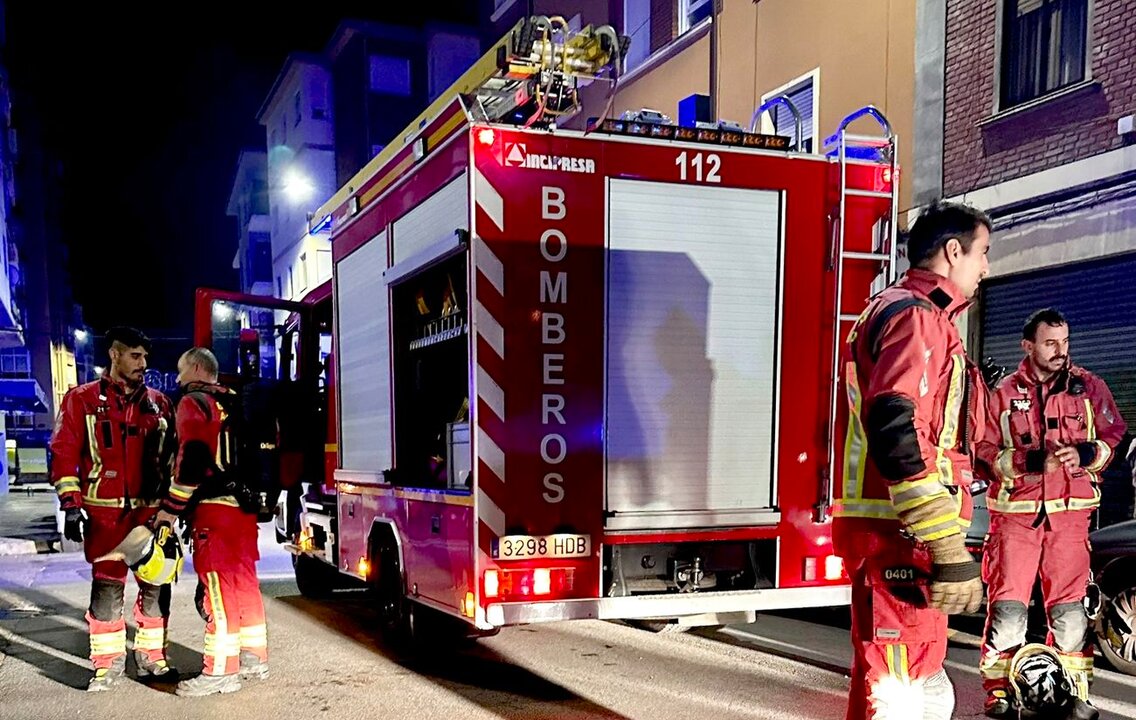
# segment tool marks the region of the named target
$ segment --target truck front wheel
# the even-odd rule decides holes
[[[327,599],[340,585],[339,574],[336,568],[320,560],[305,554],[297,554],[292,556],[292,561],[298,589],[303,596],[312,599]]]

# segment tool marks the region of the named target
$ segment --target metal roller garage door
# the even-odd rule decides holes
[[[983,289],[983,329],[982,356],[992,356],[998,363],[1014,368],[1022,358],[1020,343],[1022,326],[1031,312],[1044,307],[1055,307],[1069,319],[1071,355],[1074,361],[1104,378],[1113,392],[1121,412],[1130,428],[1136,428],[1136,253],[991,280]]]

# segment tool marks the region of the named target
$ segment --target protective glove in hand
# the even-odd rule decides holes
[[[980,566],[971,557],[965,546],[964,538],[960,533],[928,543],[933,562],[933,572],[931,584],[931,605],[947,615],[976,612],[980,608],[983,595],[983,586],[980,576]]]
[[[79,508],[70,508],[65,511],[63,534],[65,539],[78,543],[82,543],[84,538],[84,531],[87,518],[83,510]]]

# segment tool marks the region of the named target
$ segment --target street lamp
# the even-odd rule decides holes
[[[81,344],[86,342],[89,335],[87,331],[83,329],[74,329],[74,337],[77,343]]]
[[[228,321],[233,315],[233,309],[226,303],[222,301],[218,301],[214,303],[213,310],[213,316],[216,321]]]
[[[101,377],[106,369],[102,366],[96,366],[92,367],[96,377]]]
[[[310,178],[294,168],[290,168],[282,175],[281,189],[289,201],[295,204],[301,203],[307,200],[314,194],[315,188]]]

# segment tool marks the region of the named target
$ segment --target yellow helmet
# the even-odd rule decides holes
[[[111,552],[98,558],[94,562],[116,560],[124,562],[133,570],[140,581],[153,585],[162,585],[174,582],[180,573],[184,560],[182,548],[179,540],[168,525],[161,525],[155,532],[144,526],[135,527]]]

